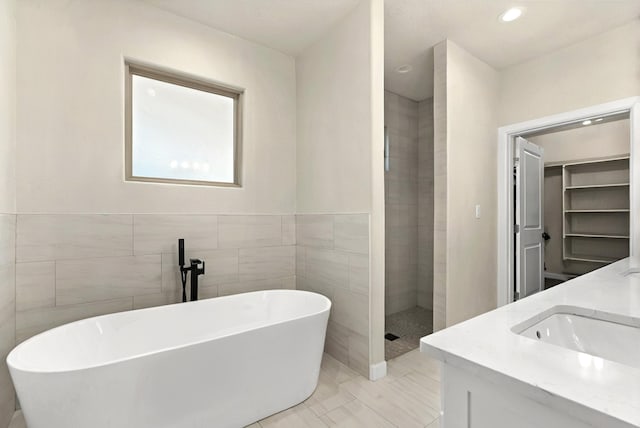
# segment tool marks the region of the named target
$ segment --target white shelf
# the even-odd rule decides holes
[[[625,207],[629,201],[629,155],[570,162],[562,164],[563,226],[563,260],[588,263],[608,264],[622,258],[625,246],[628,252],[629,234],[625,225],[629,220],[629,216],[603,217],[602,214],[611,213],[631,213],[629,208],[609,208],[613,207]],[[589,232],[586,233],[573,233],[575,229]],[[617,257],[610,257],[613,253]]]
[[[565,210],[565,213],[570,213],[568,214],[575,213],[629,213],[630,209],[586,209],[582,210]]]
[[[612,162],[624,160],[629,160],[631,156],[627,155],[622,156],[616,156],[608,158],[591,159],[560,164],[557,166],[571,167],[576,166],[580,166],[594,164],[600,164],[608,162]]]
[[[606,188],[617,187],[628,187],[631,185],[628,183],[613,183],[611,184],[603,184],[585,185],[571,186],[567,186],[566,185],[565,190],[573,190],[594,189]]]
[[[616,261],[620,259],[608,257],[595,256],[577,255],[570,255],[566,257],[565,256],[565,260],[574,261],[594,263],[608,264]]]
[[[594,234],[589,234],[571,233],[567,233],[566,232],[565,237],[570,237],[591,238],[596,238],[617,239],[628,239],[631,237],[624,235],[616,235]]]

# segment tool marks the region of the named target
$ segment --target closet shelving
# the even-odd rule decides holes
[[[629,155],[606,158],[562,163],[563,208],[563,260],[593,264],[607,264],[628,256],[629,252],[629,216],[630,212],[629,191]]]

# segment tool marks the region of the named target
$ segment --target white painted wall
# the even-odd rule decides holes
[[[446,162],[446,240],[436,238],[434,250],[435,290],[434,314],[437,329],[442,326],[441,312],[446,311],[446,326],[495,307],[495,279],[491,276],[496,270],[495,206],[496,152],[497,127],[573,110],[640,94],[640,57],[637,52],[640,39],[640,21],[634,21],[571,46],[497,72],[471,56],[453,43],[447,43],[446,66],[446,96],[435,100],[437,107],[445,105],[446,128],[436,126],[436,142],[446,133],[446,149],[436,150],[436,184],[438,162]],[[603,145],[589,143],[584,157],[598,157],[602,151]],[[482,217],[474,227],[469,221],[475,203],[481,204]],[[549,157],[568,157],[566,149],[551,150]],[[445,222],[436,218],[436,236]],[[437,200],[444,203],[445,195],[436,191]],[[446,284],[446,290],[440,290],[437,284]],[[445,273],[440,272],[443,262],[446,267]]]
[[[16,76],[16,23],[15,16],[16,0],[1,0],[0,5],[0,95],[0,143],[0,213],[15,213],[15,127],[16,109],[16,92],[15,88]]]
[[[640,43],[640,20],[636,21],[593,37],[568,47],[501,71],[501,89],[499,107],[499,122],[501,126],[582,108],[632,96],[640,95],[640,55],[637,50]]]
[[[370,105],[372,119],[369,125],[372,133],[370,142],[371,156],[371,198],[372,204],[370,226],[370,343],[370,379],[376,380],[386,374],[385,351],[384,345],[385,313],[384,301],[385,287],[385,206],[384,183],[384,61],[384,0],[370,0],[370,44],[371,59],[370,70],[371,74],[370,89],[371,98]]]
[[[528,137],[528,140],[544,149],[544,163],[567,162],[578,160],[610,157],[618,155],[626,155],[630,153],[630,123],[629,118],[610,122],[597,123],[587,126]]]
[[[372,118],[371,44],[370,1],[365,0],[319,41],[301,54],[296,60],[297,96],[297,213],[371,212],[371,160]]]
[[[80,212],[116,213],[126,212],[293,213],[295,208],[295,63],[293,58],[273,50],[212,29],[137,1],[115,0],[95,0],[76,2],[61,0],[35,0],[18,3],[18,99],[17,208],[22,213],[48,212],[57,213]],[[243,188],[230,188],[198,187],[124,182],[123,162],[124,152],[124,57],[246,89],[243,152]]]
[[[495,279],[497,262],[496,247],[496,140],[499,73],[449,40],[446,46],[446,134],[446,169],[447,229],[446,278],[446,325],[449,326],[495,308],[496,304],[496,294]],[[475,218],[475,205],[480,205],[481,218]]]
[[[15,393],[5,361],[7,355],[14,346],[15,336],[15,226],[16,222],[15,175],[15,154],[16,84],[16,0],[0,0],[0,428],[4,428],[8,426],[15,409]]]
[[[370,348],[369,363],[375,367],[370,375],[374,378],[380,375],[380,364],[384,365],[384,209],[383,132],[384,110],[384,5],[382,0],[362,0],[356,8],[321,39],[296,58],[297,102],[297,213],[370,213],[370,251],[369,314]]]
[[[447,119],[447,48],[448,43],[445,39],[434,47],[434,154],[434,223],[433,246],[433,281],[434,285],[433,318],[434,332],[446,328],[447,270],[447,224],[448,220],[447,211],[447,182],[448,178],[447,171],[448,144],[447,137],[448,126]]]

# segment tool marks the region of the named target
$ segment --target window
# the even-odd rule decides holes
[[[241,91],[146,67],[126,63],[126,157],[125,172],[127,181],[136,181],[227,186],[240,186],[240,170]]]

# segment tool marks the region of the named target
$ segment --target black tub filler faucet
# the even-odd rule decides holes
[[[186,282],[188,273],[191,273],[190,301],[194,301],[198,300],[198,276],[205,274],[205,262],[202,260],[193,258],[189,260],[190,264],[189,267],[185,267],[184,246],[184,239],[178,239],[178,262],[180,270],[182,285],[182,301],[187,302],[186,291]]]

